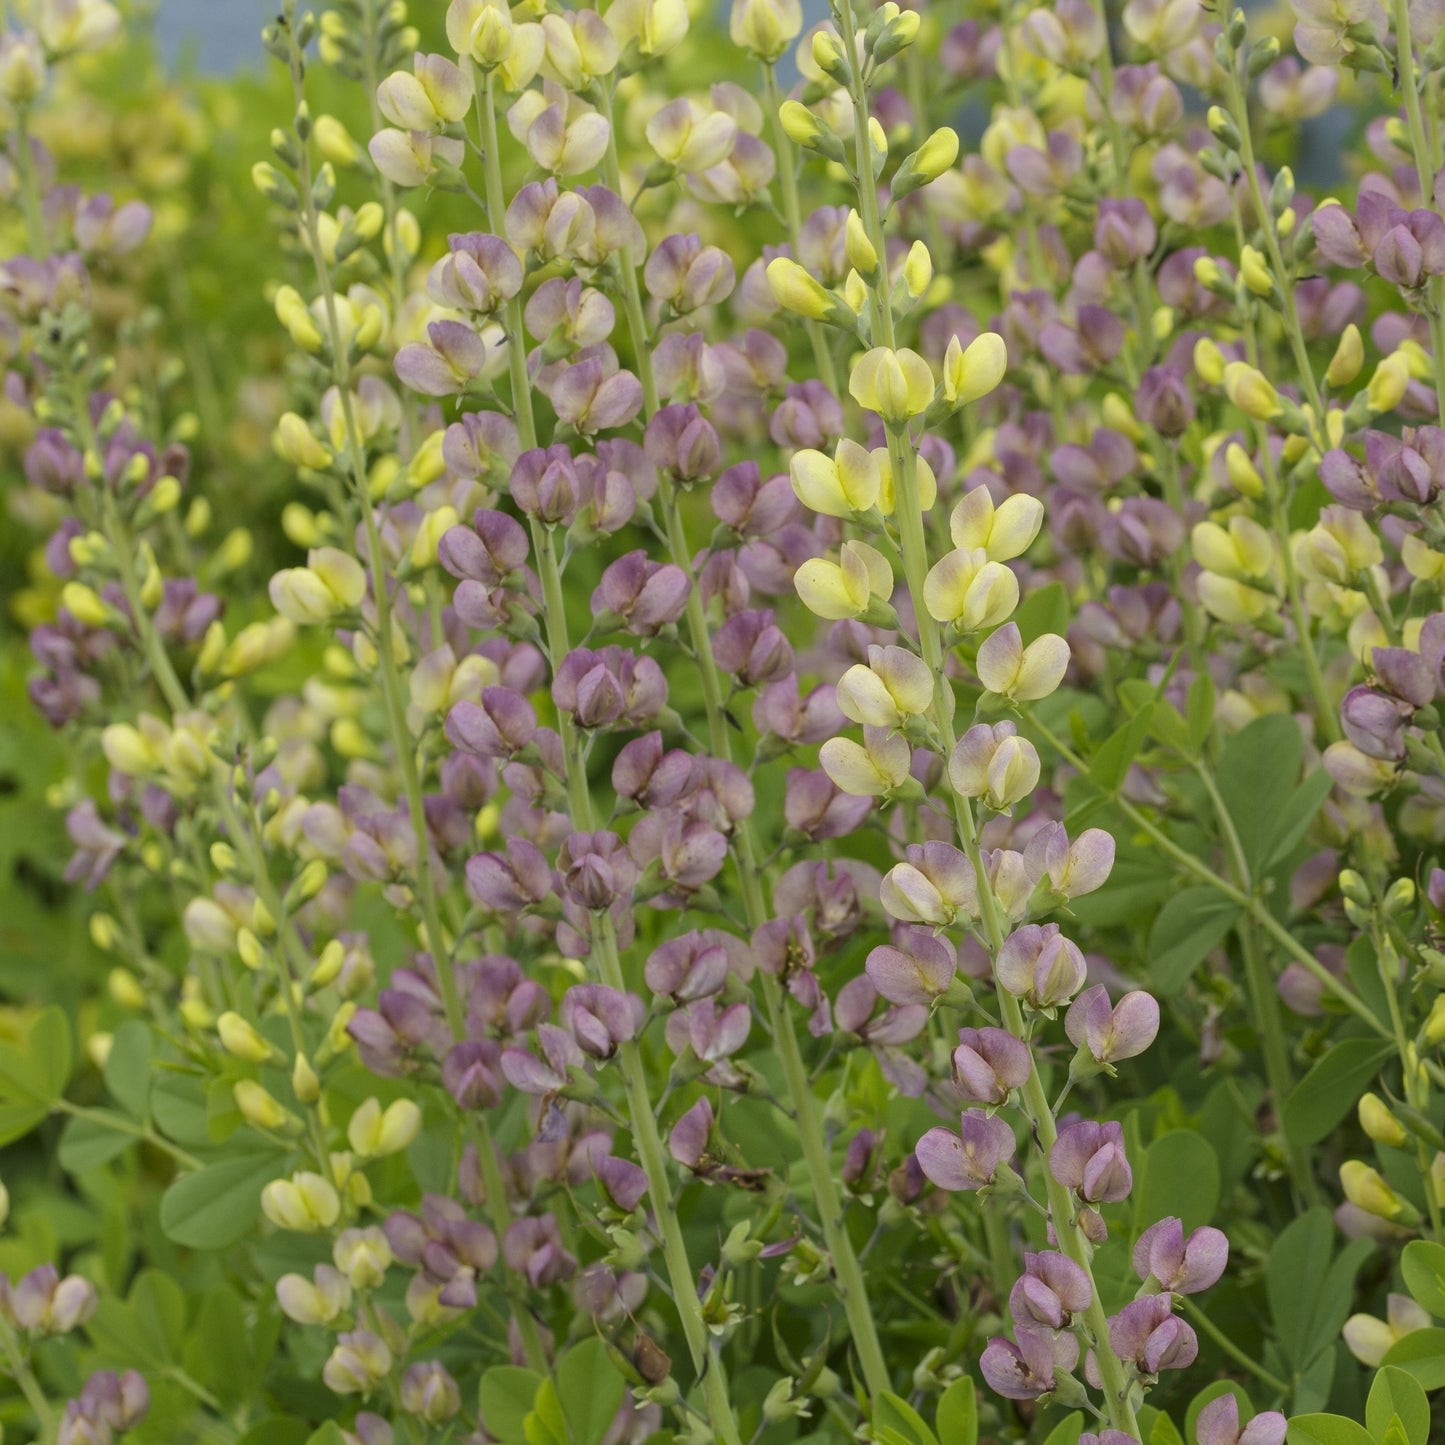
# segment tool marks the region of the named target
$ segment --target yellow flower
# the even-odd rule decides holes
[[[841,791],[852,796],[884,796],[907,784],[910,779],[911,750],[903,737],[882,727],[866,727],[864,745],[839,737],[832,738],[821,746],[819,759],[824,771]]]
[[[924,599],[927,612],[938,622],[955,625],[964,633],[995,627],[1005,621],[1018,603],[1019,592],[1017,579],[1012,571],[1000,562],[990,560],[983,548],[954,550],[930,570],[925,580]]]
[[[911,350],[876,347],[863,355],[854,365],[849,382],[850,393],[860,406],[875,412],[887,423],[896,425],[923,413],[933,401],[935,387],[932,371],[923,357]]]
[[[1378,1218],[1392,1220],[1406,1211],[1407,1203],[1389,1187],[1377,1170],[1360,1160],[1349,1160],[1339,1168],[1341,1185],[1347,1199],[1359,1209]]]
[[[1281,415],[1282,409],[1277,391],[1261,372],[1244,362],[1237,361],[1226,364],[1223,373],[1223,383],[1226,394],[1232,402],[1249,416],[1257,420],[1269,420]],[[1196,348],[1196,368],[1199,361],[1198,348]]]
[[[795,574],[794,584],[801,600],[814,614],[827,620],[855,619],[868,611],[875,599],[886,603],[891,597],[894,584],[892,567],[886,558],[864,542],[843,542],[838,563],[816,558],[805,561]]]
[[[1026,493],[1014,493],[996,508],[987,487],[979,486],[966,493],[951,515],[950,532],[955,547],[966,550],[982,549],[991,561],[999,562],[1011,560],[1027,551],[1040,531],[1044,514],[1042,502]]]
[[[812,511],[828,516],[848,518],[859,512],[866,512],[878,502],[881,486],[880,469],[874,453],[847,438],[839,443],[832,458],[817,450],[803,449],[794,454],[789,469],[792,487],[799,500]]]
[[[951,338],[945,353],[942,380],[942,395],[952,405],[961,407],[988,395],[999,385],[1005,375],[1008,363],[1007,349],[1003,337],[988,331],[977,337],[965,350],[955,336]]]

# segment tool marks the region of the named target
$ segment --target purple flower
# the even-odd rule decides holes
[[[997,1393],[1007,1399],[1031,1400],[1053,1392],[1058,1372],[1069,1373],[1078,1362],[1079,1342],[1072,1334],[1016,1328],[1017,1344],[1001,1337],[991,1339],[981,1355],[980,1369],[986,1383]]]
[[[959,1042],[952,1055],[952,1071],[954,1084],[965,1098],[973,1102],[994,1106],[1004,1103],[1012,1089],[1022,1088],[1032,1073],[1032,1056],[1026,1043],[1004,1029],[987,1027],[982,1029],[963,1028],[958,1031]]]
[[[926,928],[912,926],[897,930],[894,944],[880,945],[870,952],[865,962],[867,975],[881,996],[895,1004],[931,1005],[948,990],[954,979],[957,968],[957,952],[947,938]]]
[[[1101,1124],[1088,1121],[1080,1121],[1061,1130],[1049,1152],[1048,1167],[1057,1183],[1075,1192],[1087,1203],[1119,1202],[1127,1197],[1132,1187],[1132,1174],[1125,1154],[1122,1125],[1112,1121]]]
[[[535,1289],[568,1279],[575,1273],[578,1261],[565,1249],[555,1215],[547,1214],[516,1219],[506,1232],[502,1244],[502,1258],[508,1268],[524,1276]]]
[[[1082,986],[1086,977],[1086,967],[1082,953],[1074,942],[1063,937],[1057,924],[1026,925],[1011,934],[999,951],[995,969],[1000,986],[1035,1009],[1048,1010],[1070,999]]]
[[[1111,1005],[1105,986],[1097,985],[1080,994],[1070,1007],[1065,1017],[1065,1028],[1070,1041],[1080,1048],[1086,1048],[1096,1062],[1104,1064],[1136,1056],[1148,1048],[1158,1033],[1160,1018],[1158,1002],[1145,991],[1130,991],[1115,1005]]]
[[[623,620],[628,631],[638,636],[655,636],[663,627],[675,622],[682,615],[691,587],[687,574],[679,566],[651,561],[642,549],[621,556],[606,568],[591,600],[594,616],[603,617],[610,613]]]
[[[647,1190],[647,1174],[639,1165],[615,1155],[608,1154],[598,1161],[596,1171],[599,1184],[612,1204],[629,1215],[639,1205]]]
[[[1136,1275],[1146,1283],[1153,1278],[1162,1290],[1182,1294],[1197,1293],[1209,1288],[1221,1277],[1228,1260],[1228,1240],[1220,1230],[1206,1226],[1195,1229],[1186,1240],[1180,1219],[1170,1216],[1147,1228],[1135,1244],[1132,1260]]]
[[[1093,1291],[1087,1271],[1056,1250],[1035,1254],[1025,1254],[1025,1272],[1015,1284],[1010,1295],[1010,1311],[1016,1323],[1022,1327],[1036,1326],[1041,1329],[1056,1330],[1067,1328],[1073,1316],[1087,1310],[1093,1298]]]
[[[579,984],[570,988],[563,998],[558,1015],[560,1025],[571,1033],[584,1053],[593,1059],[604,1060],[613,1058],[619,1044],[630,1041],[635,1035],[644,1013],[639,1000],[600,984]]]
[[[494,686],[483,688],[478,702],[462,701],[454,705],[447,715],[445,728],[448,739],[457,747],[482,758],[510,759],[526,748],[537,735],[536,711],[524,696],[510,688]]]
[[[1109,1340],[1116,1355],[1122,1360],[1134,1362],[1142,1374],[1153,1376],[1167,1368],[1186,1369],[1197,1357],[1198,1341],[1191,1327],[1172,1313],[1173,1297],[1167,1293],[1135,1300],[1108,1320]]]
[[[1013,1130],[1006,1121],[977,1110],[962,1113],[959,1133],[941,1126],[930,1129],[920,1138],[914,1152],[925,1175],[938,1188],[952,1192],[978,1190],[992,1184],[998,1169],[1012,1159],[1016,1146]]]
[[[1287,1427],[1286,1416],[1276,1411],[1262,1412],[1254,1416],[1244,1428],[1240,1429],[1238,1396],[1230,1389],[1200,1409],[1196,1424],[1196,1435],[1199,1445],[1283,1445]]]
[[[661,945],[650,955],[644,967],[644,979],[655,994],[685,1003],[712,996],[723,988],[730,970],[730,956],[718,933],[693,931]]]

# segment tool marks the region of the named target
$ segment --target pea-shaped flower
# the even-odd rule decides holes
[[[737,122],[721,110],[710,110],[685,97],[680,97],[655,112],[645,127],[646,139],[661,160],[683,174],[705,171],[723,162],[731,151],[737,134]]]
[[[1040,777],[1040,759],[1032,743],[1018,736],[1013,722],[1004,721],[995,725],[979,724],[969,729],[954,747],[948,762],[948,777],[955,791],[963,797],[978,798],[994,811],[1005,812],[1034,789]]]
[[[1158,1033],[1160,1018],[1159,1004],[1148,992],[1137,990],[1125,994],[1115,1006],[1111,1004],[1105,986],[1098,985],[1081,993],[1070,1007],[1065,1018],[1066,1033],[1076,1047],[1086,1050],[1096,1063],[1104,1064],[1136,1056],[1148,1048]]]
[[[877,728],[897,728],[905,718],[925,713],[933,699],[934,683],[932,672],[924,661],[908,649],[896,646],[869,645],[867,665],[855,663],[837,683],[836,693],[839,709],[853,722]]]
[[[735,0],[731,8],[729,31],[732,42],[766,63],[776,62],[802,30],[803,14],[799,0]]]
[[[1087,971],[1083,956],[1077,945],[1062,935],[1058,924],[1026,925],[1016,930],[1000,948],[995,967],[999,985],[1037,1010],[1048,1010],[1071,999],[1084,984]]]
[[[925,359],[913,350],[875,347],[856,361],[849,378],[849,392],[862,408],[876,412],[886,423],[897,426],[926,411],[934,398],[935,386],[932,370]]]
[[[997,626],[1007,619],[1017,605],[1019,594],[1018,581],[1012,571],[1000,562],[990,560],[983,547],[950,552],[931,568],[924,581],[924,602],[929,615],[939,622],[956,626],[964,634]]]
[[[323,622],[342,612],[359,605],[366,592],[366,574],[360,563],[350,555],[335,548],[324,547],[310,550],[306,567],[285,569],[272,577],[269,589],[272,602],[280,613],[292,621],[303,625]]]
[[[980,646],[974,668],[985,690],[1018,702],[1036,701],[1052,694],[1061,682],[1068,667],[1070,652],[1067,640],[1056,634],[1044,634],[1024,647],[1017,624],[1011,621],[994,631]]]
[[[819,759],[824,771],[840,790],[852,796],[888,796],[905,787],[911,780],[911,749],[903,738],[883,727],[864,728],[864,741],[861,745],[848,739],[835,737],[825,742],[820,750]]]
[[[978,903],[977,881],[973,866],[963,852],[942,841],[907,846],[904,861],[895,865],[885,876],[880,887],[880,899],[889,915],[905,923],[938,926],[951,924],[961,910],[970,917],[976,916]]]
[[[435,132],[465,117],[472,104],[472,88],[458,66],[443,56],[416,54],[413,72],[398,71],[386,77],[377,88],[378,108],[387,121],[405,131]]]
[[[881,489],[880,469],[875,454],[845,437],[839,444],[832,458],[815,449],[801,449],[794,454],[789,465],[789,475],[793,490],[800,501],[812,511],[832,517],[849,518],[860,512],[866,512],[878,502]]]
[[[926,1132],[915,1147],[915,1154],[925,1175],[938,1188],[952,1192],[979,1190],[993,1183],[999,1169],[1012,1158],[1016,1145],[1013,1129],[1004,1119],[975,1109],[962,1113],[959,1132],[940,1126]]]
[[[1228,1240],[1220,1230],[1207,1226],[1198,1227],[1185,1238],[1181,1220],[1176,1217],[1166,1217],[1145,1230],[1134,1246],[1132,1261],[1136,1274],[1145,1283],[1156,1282],[1161,1290],[1181,1294],[1203,1292],[1219,1280],[1228,1261]]]
[[[887,603],[892,596],[894,581],[892,566],[882,554],[862,541],[847,541],[842,544],[838,563],[816,557],[805,561],[794,574],[794,586],[805,606],[816,615],[827,620],[859,618],[874,609],[876,603]]]
[[[954,407],[962,407],[991,393],[1001,382],[1007,369],[1008,359],[1007,348],[1003,338],[996,333],[986,332],[977,337],[965,349],[956,333],[950,338],[943,360],[941,389],[944,400]]]
[[[1132,1187],[1132,1173],[1125,1153],[1122,1126],[1113,1120],[1102,1124],[1081,1120],[1060,1131],[1048,1154],[1048,1167],[1056,1182],[1075,1193],[1087,1203],[1119,1202],[1127,1197]]]
[[[977,486],[967,492],[955,507],[950,518],[950,532],[955,548],[967,551],[982,549],[988,560],[999,562],[1011,560],[1024,554],[1032,544],[1041,529],[1044,514],[1043,505],[1037,498],[1021,492],[1013,494],[996,507],[987,486]]]

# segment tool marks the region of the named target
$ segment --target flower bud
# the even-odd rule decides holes
[[[1260,371],[1244,362],[1230,362],[1224,368],[1223,383],[1226,394],[1232,402],[1253,419],[1264,421],[1271,420],[1280,415],[1283,409],[1276,390]]]
[[[1348,1201],[1363,1212],[1385,1220],[1393,1220],[1407,1213],[1413,1218],[1415,1212],[1413,1207],[1390,1188],[1378,1171],[1358,1160],[1349,1160],[1340,1167],[1340,1184]]]
[[[1356,378],[1363,366],[1364,352],[1361,335],[1357,326],[1353,322],[1345,328],[1326,372],[1326,379],[1331,387],[1346,387]]]
[[[1393,1147],[1401,1147],[1406,1141],[1409,1135],[1379,1096],[1370,1091],[1359,1100],[1358,1115],[1360,1124],[1365,1133],[1375,1142]]]
[[[222,1045],[228,1053],[247,1062],[262,1063],[271,1059],[276,1051],[271,1044],[262,1037],[250,1023],[237,1013],[229,1011],[222,1014],[217,1021],[217,1029]]]

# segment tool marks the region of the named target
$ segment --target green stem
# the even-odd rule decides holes
[[[436,884],[432,871],[428,827],[414,744],[406,719],[406,695],[396,658],[392,602],[384,554],[369,489],[362,436],[354,414],[350,365],[341,337],[335,290],[321,243],[313,193],[309,149],[302,144],[298,175],[304,240],[311,257],[322,299],[354,500],[363,524],[376,618],[376,646],[387,731],[400,777],[400,787],[416,846],[415,883],[425,934],[425,945],[432,955],[448,1025],[455,1039],[465,1036],[465,1017],[452,958],[440,914]],[[297,114],[305,104],[302,57],[295,51],[290,66]]]
[[[42,260],[50,253],[29,131],[28,106],[17,107],[15,130],[15,156],[22,207],[26,225],[28,246],[33,259]]]
[[[797,260],[801,228],[801,212],[797,180],[797,154],[781,122],[781,106],[774,65],[764,62],[761,66],[763,78],[763,103],[769,117],[777,163],[784,213],[792,255]],[[808,318],[805,324],[819,377],[834,395],[840,395],[836,366],[822,323]]]
[[[193,1171],[203,1168],[203,1162],[146,1125],[137,1123],[122,1115],[78,1105],[62,1098],[54,1102],[53,1109],[68,1116],[88,1121],[151,1145],[169,1156],[186,1169]]]
[[[37,1445],[47,1445],[55,1439],[57,1422],[54,1409],[25,1356],[14,1328],[8,1321],[0,1317],[0,1354],[8,1371],[19,1387],[35,1416],[39,1429]]]
[[[664,1149],[637,1044],[630,1039],[618,1046],[617,1061],[627,1099],[630,1123],[639,1158],[648,1179],[649,1198],[661,1238],[669,1282],[707,1408],[709,1423],[725,1445],[741,1445],[742,1438],[732,1407],[722,1362],[712,1351],[692,1268],[679,1222]],[[551,530],[533,520],[533,544],[543,592],[546,627],[554,668],[569,651],[559,568]],[[596,818],[576,729],[568,725],[562,729],[567,791],[574,828],[592,832]],[[621,993],[627,989],[611,921],[605,911],[593,915],[594,949],[602,982]]]
[[[1241,1348],[1222,1330],[1211,1321],[1191,1296],[1180,1296],[1180,1301],[1185,1312],[1196,1325],[1231,1359],[1254,1376],[1282,1398],[1290,1393],[1290,1386],[1283,1380],[1269,1371],[1247,1352]]]
[[[1406,110],[1421,191],[1422,206],[1433,204],[1434,177],[1438,169],[1440,86],[1439,70],[1431,70],[1427,73],[1426,88],[1429,105],[1423,125],[1414,65],[1412,30],[1408,0],[1393,0],[1394,19],[1399,55],[1400,86],[1405,96]],[[1437,399],[1437,411],[1441,424],[1445,427],[1445,277],[1431,276],[1428,283],[1426,312],[1431,338],[1432,373]]]

